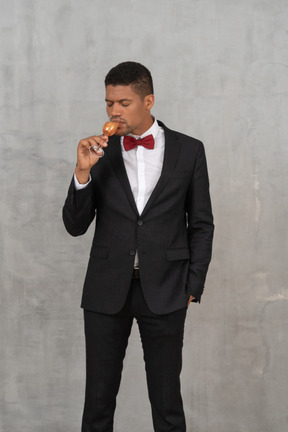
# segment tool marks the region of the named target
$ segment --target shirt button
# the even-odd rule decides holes
[[[143,221],[141,220],[140,220],[137,222],[139,226],[142,226],[143,225]]]
[[[131,256],[134,256],[135,255],[135,251],[133,250],[131,250],[130,253]]]

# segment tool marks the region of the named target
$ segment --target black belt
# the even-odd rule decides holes
[[[134,268],[133,270],[132,279],[140,279],[140,275],[139,268]]]

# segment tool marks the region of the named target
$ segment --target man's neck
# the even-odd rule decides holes
[[[130,133],[130,135],[139,136],[141,136],[151,128],[155,121],[155,119],[151,114],[150,117],[145,125],[146,126],[141,127],[141,129],[134,130],[134,131]]]

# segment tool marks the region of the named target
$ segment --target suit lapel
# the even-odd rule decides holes
[[[137,215],[139,215],[135,201],[133,195],[127,174],[124,163],[121,150],[120,137],[112,136],[109,140],[109,145],[105,151],[105,156],[108,156],[119,181],[121,184],[130,204]]]
[[[181,146],[179,142],[177,142],[179,139],[178,135],[166,127],[162,122],[158,121],[159,125],[164,128],[165,138],[165,146],[163,164],[162,171],[158,181],[151,195],[146,204],[141,216],[145,215],[153,203],[165,186],[169,179],[176,165],[178,159],[180,147]]]
[[[162,123],[158,121],[159,125],[164,128],[165,138],[165,147],[162,171],[157,183],[151,195],[146,204],[141,216],[142,216],[146,213],[165,186],[169,179],[176,165],[178,159],[180,147],[179,138],[177,134],[169,129]],[[139,216],[139,214],[133,195],[127,174],[124,163],[121,150],[120,137],[112,136],[109,140],[109,145],[105,152],[105,156],[107,155],[122,186],[130,204],[137,215]]]

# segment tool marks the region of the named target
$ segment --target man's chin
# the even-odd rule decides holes
[[[129,132],[124,131],[120,131],[118,130],[113,134],[116,136],[121,136],[119,137],[124,136],[128,135]]]
[[[116,136],[125,136],[129,134],[130,132],[130,131],[126,124],[122,123],[124,124],[119,124],[118,128],[115,133]]]

